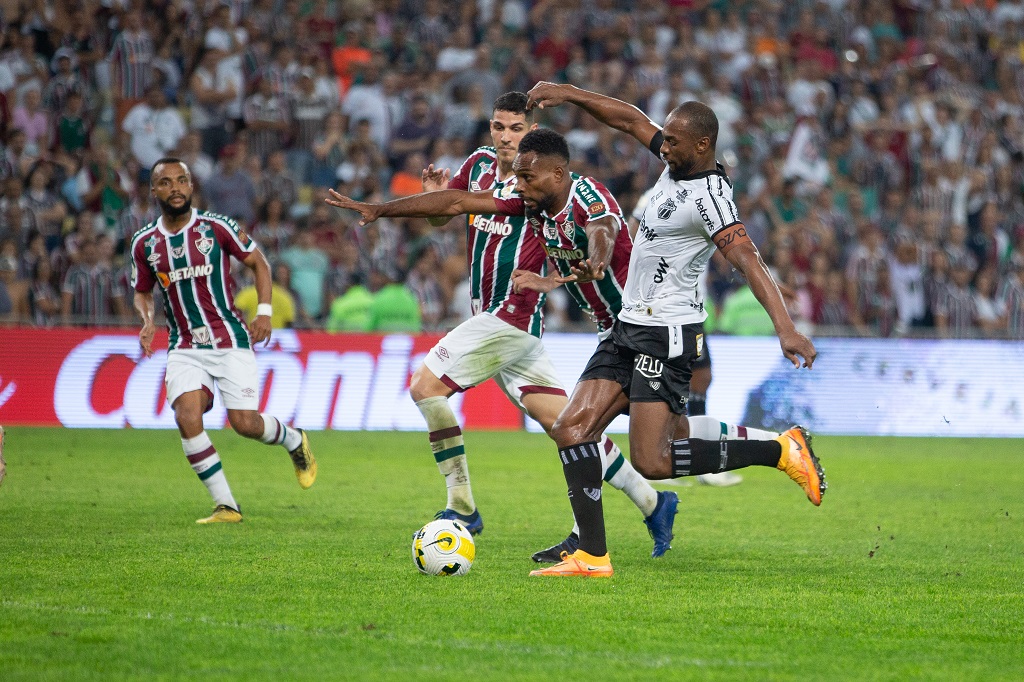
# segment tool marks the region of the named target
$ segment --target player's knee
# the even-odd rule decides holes
[[[252,438],[257,438],[261,436],[263,432],[263,422],[258,412],[254,411],[229,411],[228,416],[230,425],[235,432],[245,437]]]
[[[671,473],[670,466],[667,459],[659,458],[649,458],[641,456],[636,456],[635,454],[631,456],[631,462],[635,470],[642,476],[650,480],[658,480],[671,477]]]
[[[567,415],[563,413],[555,420],[550,429],[550,436],[559,448],[569,447],[576,444],[598,439],[589,434],[586,425],[579,420],[575,415]]]
[[[175,421],[179,429],[183,433],[191,433],[203,430],[202,416],[202,412],[197,406],[187,405],[176,407],[174,411]]]
[[[445,389],[448,388],[424,366],[426,365],[421,365],[413,375],[410,381],[410,395],[413,400],[417,402],[428,398],[440,396],[444,397],[451,393]]]

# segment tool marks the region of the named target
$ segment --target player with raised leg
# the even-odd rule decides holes
[[[804,428],[794,427],[773,441],[716,441],[675,437],[686,402],[693,363],[702,353],[701,325],[706,316],[695,285],[716,247],[744,276],[773,321],[784,356],[796,365],[810,368],[817,354],[812,341],[795,329],[778,288],[741,223],[732,196],[731,184],[714,156],[719,123],[712,109],[698,102],[686,102],[670,112],[663,130],[635,107],[619,100],[566,85],[540,83],[530,91],[531,105],[542,107],[572,102],[607,125],[632,135],[666,163],[640,224],[634,244],[620,313],[612,334],[598,346],[568,404],[551,433],[558,445],[573,510],[580,527],[580,548],[555,566],[530,573],[537,576],[611,576],[613,572],[606,542],[601,496],[590,494],[595,488],[595,434],[601,433],[615,416],[629,409],[631,458],[638,471],[648,478],[657,479],[731,470],[753,465],[772,466],[785,472],[800,485],[812,503],[818,506],[827,485]],[[592,278],[602,273],[605,262],[595,255],[572,269],[577,278]],[[518,170],[521,192],[527,197],[527,186]],[[523,159],[523,163],[542,164],[541,159]]]
[[[475,535],[483,531],[483,522],[473,497],[463,435],[447,399],[455,392],[462,392],[493,378],[510,401],[549,431],[568,399],[542,343],[544,294],[532,291],[514,291],[511,279],[514,270],[545,272],[547,255],[523,217],[477,213],[468,217],[467,237],[473,316],[452,330],[433,347],[410,380],[410,393],[427,424],[431,448],[447,488],[447,505],[436,517],[460,521]],[[422,173],[425,191],[446,189],[484,191],[511,197],[516,184],[512,166],[521,138],[534,127],[524,92],[508,92],[495,99],[489,127],[493,146],[475,149],[452,178],[431,166]],[[660,557],[669,549],[678,499],[674,492],[657,492],[636,471],[607,436],[601,435],[602,475],[613,487],[623,491],[640,510],[654,541],[652,556]],[[446,224],[452,216],[428,218],[435,227]],[[546,560],[543,551],[534,555],[535,560]],[[575,526],[569,538],[577,538]]]
[[[289,452],[300,487],[309,488],[316,480],[317,466],[304,431],[288,427],[272,415],[259,413],[259,374],[252,345],[260,342],[269,343],[271,332],[271,277],[267,260],[254,242],[230,218],[192,208],[193,182],[188,166],[177,158],[163,158],[154,164],[151,174],[151,193],[160,207],[160,217],[134,234],[130,247],[134,304],[143,321],[139,342],[146,357],[152,357],[155,331],[153,290],[157,282],[161,285],[169,334],[169,345],[165,378],[168,403],[172,406],[186,457],[201,481],[205,484],[216,505],[212,514],[196,523],[240,523],[243,517],[226,479],[218,454],[204,428],[203,416],[212,406],[214,385],[219,389],[232,428],[240,435],[269,444],[282,445]],[[234,306],[229,265],[233,256],[253,271],[260,304],[250,330]]]

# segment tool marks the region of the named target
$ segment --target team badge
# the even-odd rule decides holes
[[[575,231],[575,223],[571,220],[567,220],[561,224],[561,228],[563,233],[568,240],[572,242],[574,237]]]
[[[196,248],[205,256],[208,256],[212,250],[214,242],[212,238],[204,235],[195,241]]]
[[[186,247],[183,245],[179,247],[172,247],[172,254],[173,258],[178,259],[183,258],[185,254]]]
[[[658,218],[662,220],[667,220],[677,208],[677,206],[670,197],[658,207]]]
[[[515,186],[510,184],[506,184],[501,188],[499,197],[505,199],[512,197],[515,192]]]
[[[596,202],[588,206],[588,211],[590,215],[595,215],[601,213],[605,211],[605,205],[601,202]]]

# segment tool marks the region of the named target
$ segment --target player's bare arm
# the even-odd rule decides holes
[[[611,260],[619,230],[619,223],[613,218],[609,216],[589,222],[586,228],[588,243],[588,257],[570,268],[572,275],[558,278],[561,283],[570,282],[582,283],[603,280],[606,267]]]
[[[423,191],[426,192],[439,191],[448,189],[451,176],[450,170],[446,169],[435,169],[432,163],[427,168],[423,170],[421,176]],[[440,227],[448,223],[451,218],[443,216],[428,217],[427,220],[433,227]]]
[[[779,288],[767,268],[756,247],[750,239],[742,223],[737,223],[715,233],[712,238],[724,257],[745,277],[755,296],[768,313],[779,337],[784,356],[799,368],[802,357],[804,367],[811,368],[816,356],[816,350],[811,340],[797,330],[789,314]]]
[[[382,217],[424,217],[453,216],[469,213],[477,213],[495,215],[509,215],[501,209],[490,192],[470,192],[459,190],[444,190],[424,193],[376,204],[356,201],[331,189],[325,202],[335,207],[357,211],[362,215],[359,225],[366,225]]]
[[[556,271],[552,269],[551,273],[547,276],[543,276],[533,271],[521,269],[517,269],[513,271],[512,278],[513,289],[516,294],[528,290],[536,291],[542,293],[549,293],[562,285]]]
[[[155,334],[154,311],[155,313],[154,297],[152,291],[146,292],[135,291],[133,299],[133,306],[142,318],[143,324],[140,334],[140,345],[146,358],[151,357],[153,353],[152,348],[152,344]]]
[[[268,309],[261,309],[261,306],[270,306],[272,298],[272,278],[268,262],[263,253],[257,248],[247,256],[243,262],[254,274],[258,302],[257,315],[249,326],[254,345],[263,341],[265,346],[269,343],[272,332],[271,316]]]
[[[632,136],[645,146],[649,146],[650,142],[661,128],[637,107],[621,100],[566,84],[539,82],[528,93],[528,107],[537,107],[541,109],[557,106],[566,102],[573,104],[586,111],[603,123]]]

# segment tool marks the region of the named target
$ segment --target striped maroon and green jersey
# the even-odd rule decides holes
[[[571,178],[573,183],[567,203],[559,212],[552,216],[545,212],[529,220],[542,240],[545,252],[562,276],[570,276],[572,266],[589,257],[589,245],[586,229],[589,222],[611,217],[619,227],[610,264],[606,267],[605,276],[602,280],[582,284],[566,283],[567,290],[584,312],[595,320],[599,333],[609,332],[622,306],[622,294],[627,275],[632,246],[621,209],[614,197],[604,185],[593,178],[572,173]],[[517,214],[524,212],[523,201],[517,196],[506,199],[495,196],[502,210]]]
[[[522,269],[545,275],[547,266],[543,246],[530,229],[526,229],[526,218],[522,216],[468,215],[467,244],[473,312],[491,314],[534,336],[541,337],[543,330],[543,308],[546,296],[534,291],[513,292],[512,279],[513,270]],[[492,191],[500,196],[513,197],[515,186],[515,175],[501,180],[497,179],[497,157],[493,147],[481,147],[469,156],[449,183],[449,188],[467,191]]]
[[[132,268],[132,287],[139,292],[150,292],[158,282],[162,289],[169,332],[169,349],[218,349],[251,347],[249,332],[243,318],[234,305],[233,295],[234,283],[230,274],[230,256],[242,261],[257,248],[255,244],[234,220],[221,215],[193,209],[190,222],[177,233],[167,232],[160,217],[134,234],[131,244]]]

